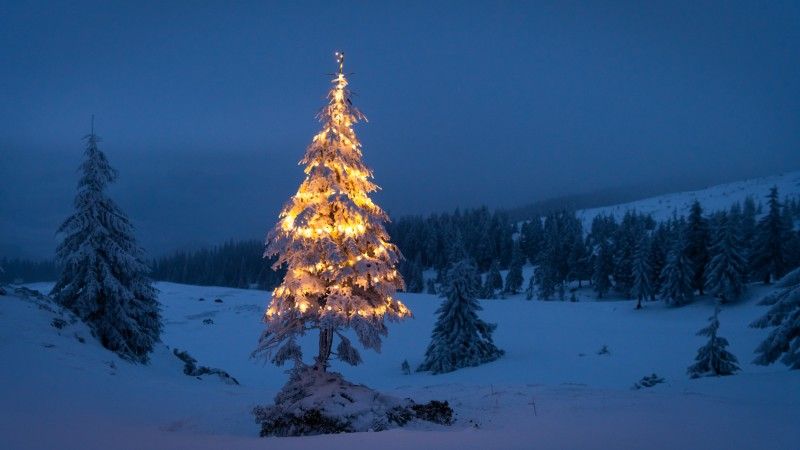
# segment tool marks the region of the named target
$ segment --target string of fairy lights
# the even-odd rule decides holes
[[[410,315],[410,310],[392,296],[396,290],[403,287],[403,281],[395,267],[400,255],[399,250],[391,243],[382,223],[388,217],[367,195],[379,188],[371,181],[372,173],[362,162],[361,147],[352,126],[365,117],[350,104],[347,80],[343,70],[344,53],[336,52],[338,72],[332,81],[333,86],[328,95],[329,102],[318,115],[323,124],[322,130],[314,136],[301,163],[306,165],[304,171],[307,176],[281,213],[278,223],[273,231],[268,252],[279,255],[278,264],[288,264],[287,273],[282,284],[274,289],[271,303],[266,312],[266,321],[290,313],[318,317],[336,315],[346,320],[355,316],[381,318],[387,314],[397,318]],[[333,255],[326,254],[333,248]]]

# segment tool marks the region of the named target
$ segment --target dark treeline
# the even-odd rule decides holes
[[[687,216],[675,216],[667,221],[657,222],[650,216],[628,211],[619,221],[609,214],[594,217],[589,230],[584,230],[573,212],[559,212],[523,223],[520,232],[520,246],[526,257],[535,267],[534,275],[528,282],[527,297],[537,296],[542,299],[564,298],[568,290],[589,283],[599,299],[613,293],[619,297],[646,300],[660,299],[672,305],[681,305],[691,301],[694,295],[710,294],[724,301],[734,301],[743,294],[747,282],[756,281],[771,282],[800,264],[800,233],[795,225],[800,209],[797,200],[779,202],[777,190],[771,189],[764,213],[759,213],[760,206],[750,199],[729,209],[705,215],[700,204],[695,202]],[[487,294],[496,292],[486,287]]]
[[[434,214],[427,217],[417,216],[406,216],[387,224],[387,229],[392,239],[401,250],[407,260],[416,264],[440,270],[450,264],[454,245],[459,245],[476,264],[480,272],[488,270],[493,261],[497,260],[502,268],[507,268],[511,262],[513,249],[513,235],[517,227],[510,222],[507,214],[497,211],[492,213],[485,207],[463,211],[457,210],[453,213]]]
[[[59,270],[53,259],[36,261],[14,258],[16,259],[2,258],[0,261],[0,282],[5,283],[28,283],[50,281],[55,280]]]
[[[534,276],[529,278],[525,289],[527,298],[562,299],[585,283],[591,286],[599,299],[609,296],[647,300],[661,299],[670,304],[679,305],[689,302],[694,295],[710,294],[731,302],[741,296],[747,282],[775,280],[800,263],[800,236],[795,223],[800,214],[800,203],[796,198],[779,202],[777,190],[773,189],[768,196],[766,206],[757,203],[751,198],[726,210],[706,215],[698,202],[694,203],[688,216],[676,216],[658,223],[651,216],[629,211],[620,220],[610,215],[597,215],[587,230],[572,211],[559,211],[525,221],[518,226],[501,213],[490,213],[484,208],[427,217],[405,217],[390,226],[390,233],[408,259],[400,267],[411,293],[423,291],[422,270],[431,266],[439,271],[453,260],[451,246],[461,246],[482,272],[488,272],[483,279],[482,297],[491,298],[519,292],[524,284],[521,269],[526,261],[535,267]],[[505,281],[500,273],[500,269],[508,269]],[[432,292],[436,287],[426,286]]]
[[[490,298],[526,291],[526,298],[566,299],[575,288],[590,284],[599,299],[610,295],[643,300],[661,299],[676,305],[686,303],[696,294],[709,293],[732,300],[741,295],[745,282],[773,280],[800,264],[800,236],[795,223],[800,215],[800,201],[796,199],[779,200],[777,191],[773,190],[762,205],[751,198],[724,211],[706,214],[696,202],[688,216],[675,216],[659,223],[649,216],[630,211],[619,219],[609,215],[596,216],[586,230],[574,212],[562,210],[521,222],[514,222],[502,211],[491,212],[485,207],[427,216],[405,216],[387,224],[387,230],[406,258],[399,266],[410,292],[437,291],[434,280],[423,281],[423,270],[431,268],[440,273],[454,260],[465,256],[473,261],[483,276],[482,298]],[[263,260],[263,241],[244,240],[206,249],[178,252],[152,261],[152,277],[156,280],[191,284],[270,289],[282,280],[283,271],[273,272],[270,261]],[[53,281],[58,271],[52,260],[38,261],[2,259],[0,281],[7,283]],[[534,276],[524,280],[521,268],[526,262],[535,266]],[[504,278],[500,270],[508,270]]]
[[[236,242],[230,241],[214,248],[191,251],[183,251],[154,260],[152,276],[156,280],[198,285],[225,286],[243,288],[271,289],[279,284],[284,274],[283,270],[276,272],[271,269],[272,261],[263,259],[264,243],[255,239]]]

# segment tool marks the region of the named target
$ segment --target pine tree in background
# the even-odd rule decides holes
[[[590,257],[582,233],[575,234],[568,258],[568,265],[569,269],[568,276],[568,280],[578,282],[578,288],[582,287],[582,281],[587,280],[591,278],[591,270],[589,262]]]
[[[649,259],[649,264],[651,268],[651,274],[650,278],[653,289],[650,299],[655,301],[655,295],[660,292],[662,285],[661,274],[666,263],[670,245],[670,234],[668,222],[661,222],[655,229],[651,237],[650,242],[651,253]]]
[[[703,211],[699,201],[695,200],[692,205],[690,211],[685,232],[686,238],[686,244],[685,253],[691,265],[692,273],[692,280],[691,285],[694,290],[698,291],[701,296],[704,292],[705,272],[706,266],[709,260],[708,246],[710,241],[709,236],[708,222],[703,216]]]
[[[696,378],[702,376],[721,376],[730,375],[740,370],[737,358],[732,354],[726,350],[728,342],[725,338],[718,336],[719,322],[718,317],[720,310],[719,306],[716,306],[713,316],[709,317],[709,325],[698,332],[697,336],[709,336],[707,344],[700,348],[695,359],[696,362],[688,368],[687,372],[691,378]]]
[[[149,268],[144,262],[144,253],[135,240],[134,229],[128,218],[105,193],[106,187],[116,179],[117,173],[109,164],[105,155],[98,147],[99,137],[92,132],[85,139],[86,145],[77,192],[74,203],[75,211],[57,230],[64,237],[57,249],[57,260],[63,268],[51,293],[55,300],[86,322],[103,346],[132,361],[148,362],[148,355],[159,340],[162,326],[156,291],[148,277]]]
[[[535,264],[541,251],[544,238],[544,232],[541,218],[539,216],[535,216],[529,221],[522,224],[520,236],[522,249],[528,259]]]
[[[417,371],[430,371],[435,374],[450,372],[460,368],[480,365],[497,359],[505,353],[495,346],[491,335],[497,325],[483,322],[476,313],[482,309],[476,300],[477,291],[476,274],[475,268],[467,261],[463,260],[456,263],[448,270],[444,289],[445,299],[437,311],[438,317],[432,335],[431,341],[426,351],[424,362],[418,367]]]
[[[502,276],[500,272],[499,261],[495,259],[492,263],[486,278],[486,287],[492,291],[504,288],[503,287],[503,280]]]
[[[631,292],[637,300],[636,309],[641,309],[642,305],[642,301],[652,297],[653,295],[653,288],[651,280],[652,272],[650,265],[650,258],[651,252],[650,243],[650,239],[647,233],[642,232],[636,245],[633,262],[633,284]]]
[[[747,272],[747,280],[752,279],[752,264],[755,241],[755,236],[757,224],[756,219],[756,204],[753,198],[748,196],[744,201],[740,221],[740,235],[745,247],[745,258],[748,263],[746,268]]]
[[[536,287],[535,278],[536,280],[535,274],[529,278],[527,286],[525,292],[525,296],[526,300],[532,300],[536,291],[535,292]]]
[[[786,224],[781,213],[781,206],[778,200],[778,194],[777,187],[772,187],[768,196],[769,212],[758,223],[754,240],[754,244],[750,262],[753,275],[767,283],[779,278],[785,274],[787,267],[785,256],[785,244],[789,230],[786,229]]]
[[[618,227],[613,216],[609,215],[598,215],[593,218],[590,232],[587,238],[591,252],[591,268],[592,272],[591,276],[592,286],[597,294],[597,298],[603,298],[612,286],[611,277],[614,271],[614,258],[613,237]]]
[[[713,232],[713,239],[709,253],[711,258],[705,274],[706,278],[706,290],[708,294],[715,296],[723,303],[738,300],[745,291],[746,263],[744,255],[744,246],[738,234],[739,225],[735,211],[731,214],[723,212],[718,215]]]
[[[509,267],[509,271],[506,276],[504,292],[510,294],[517,294],[521,288],[523,283],[522,268],[524,261],[524,256],[521,251],[519,245],[516,241],[513,246],[512,259]]]
[[[395,268],[401,256],[396,246],[391,243],[383,224],[389,218],[368,196],[378,188],[372,181],[372,173],[362,161],[361,146],[353,130],[353,125],[365,117],[351,103],[347,80],[343,72],[340,58],[339,71],[328,94],[328,103],[318,115],[324,127],[313,139],[301,161],[305,166],[306,178],[280,214],[280,220],[269,235],[265,256],[277,256],[275,267],[287,264],[287,272],[282,284],[273,291],[271,302],[265,314],[266,327],[255,353],[269,354],[276,349],[272,361],[279,365],[290,359],[300,361],[300,349],[295,339],[313,328],[319,330],[319,347],[314,369],[325,372],[331,352],[335,334],[340,340],[336,353],[340,360],[355,365],[361,360],[348,339],[339,330],[352,327],[363,347],[380,351],[381,337],[387,334],[385,320],[397,320],[410,316],[410,311],[393,296],[396,290],[403,288],[403,280]]]
[[[776,283],[777,290],[765,297],[759,304],[771,306],[767,313],[751,324],[752,327],[761,328],[774,328],[763,342],[755,349],[758,356],[755,360],[755,364],[770,365],[780,358],[783,363],[793,369],[800,369],[800,268],[796,268]]]
[[[795,267],[800,266],[800,233],[794,231],[794,214],[791,207],[787,205],[782,209],[782,218],[784,225],[785,234],[784,247],[784,258],[787,271]]]
[[[613,273],[614,285],[615,290],[625,298],[630,298],[632,295],[632,288],[634,281],[633,261],[636,249],[637,238],[641,228],[638,223],[638,217],[633,211],[627,211],[624,216],[623,219],[614,236],[614,269]]]
[[[433,295],[437,295],[436,284],[434,279],[428,279],[426,282],[426,293],[429,294]]]
[[[594,260],[592,277],[593,287],[599,299],[604,297],[612,287],[611,278],[614,269],[613,254],[613,247],[609,241],[603,240],[595,248]]]
[[[693,272],[692,265],[686,254],[686,239],[681,231],[682,225],[674,239],[667,258],[667,262],[661,274],[662,282],[662,288],[660,292],[660,297],[668,304],[674,306],[680,306],[690,302],[693,296],[692,280]]]
[[[420,293],[424,290],[424,278],[420,255],[418,253],[414,260],[405,260],[400,263],[401,270],[400,270],[406,283],[405,292]]]

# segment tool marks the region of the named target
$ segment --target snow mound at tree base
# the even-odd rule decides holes
[[[409,399],[401,399],[384,395],[365,386],[347,382],[340,373],[325,372],[314,366],[304,366],[293,370],[287,383],[276,396],[274,406],[256,406],[253,411],[257,423],[261,424],[261,436],[296,436],[370,431],[379,431],[402,426],[420,420],[446,425],[452,424],[453,412],[447,402],[433,401],[420,405]]]

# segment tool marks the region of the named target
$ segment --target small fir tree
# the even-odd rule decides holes
[[[106,194],[106,187],[116,179],[117,173],[109,164],[105,155],[98,147],[99,137],[93,132],[85,137],[86,145],[77,194],[74,201],[75,211],[57,230],[64,237],[57,249],[57,257],[62,270],[51,293],[55,300],[84,320],[103,345],[126,359],[138,362],[147,362],[149,354],[160,338],[162,324],[156,290],[148,277],[149,269],[144,261],[144,253],[135,240],[133,227],[128,218]]]
[[[475,268],[466,259],[454,264],[447,273],[447,279],[444,289],[445,299],[437,311],[438,317],[432,335],[431,341],[426,351],[424,362],[418,367],[417,371],[430,371],[435,374],[449,372],[464,367],[475,366],[495,360],[505,353],[495,346],[492,339],[492,334],[497,325],[484,322],[476,313],[482,309],[476,299],[478,286],[475,281]]]
[[[796,268],[776,283],[777,290],[765,297],[759,304],[772,307],[761,317],[752,323],[751,327],[762,328],[773,328],[769,335],[756,349],[758,356],[754,362],[761,365],[770,365],[779,359],[792,369],[800,369],[800,268]]]
[[[687,371],[691,378],[696,378],[702,376],[720,376],[731,375],[735,372],[740,370],[737,359],[734,355],[727,351],[728,342],[725,338],[718,336],[719,322],[718,317],[720,310],[719,306],[716,306],[713,316],[709,317],[709,325],[698,332],[697,336],[708,336],[709,339],[707,344],[698,349],[694,364],[689,367]]]

